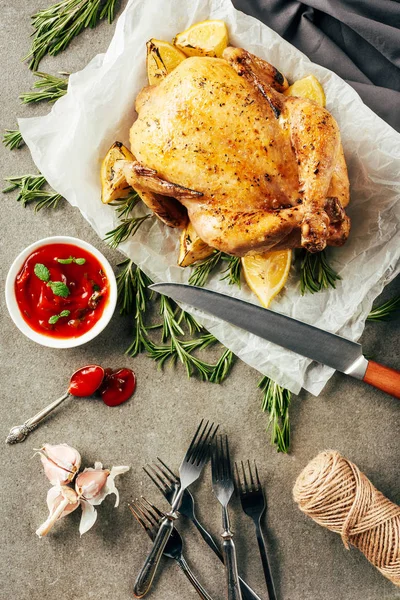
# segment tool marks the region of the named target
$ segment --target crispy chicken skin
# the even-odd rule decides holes
[[[136,106],[138,117],[130,131],[131,149],[137,161],[125,164],[124,171],[128,181],[141,195],[145,203],[169,226],[184,227],[188,216],[199,236],[211,246],[230,254],[241,256],[282,248],[303,247],[312,252],[321,251],[327,245],[342,245],[348,237],[350,222],[343,209],[349,203],[349,183],[337,123],[328,111],[311,101],[281,94],[288,86],[286,79],[272,66],[242,49],[227,47],[222,58],[194,57],[185,60],[157,86],[144,88],[137,97]]]

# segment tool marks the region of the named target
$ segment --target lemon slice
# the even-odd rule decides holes
[[[173,43],[188,56],[203,56],[220,57],[228,44],[228,31],[225,23],[220,20],[207,20],[195,24],[175,37]]]
[[[135,160],[133,154],[120,142],[115,142],[108,151],[102,163],[100,173],[102,193],[102,202],[106,204],[120,198],[127,197],[132,190],[122,172],[123,162]]]
[[[278,250],[252,256],[246,256],[241,259],[245,279],[249,287],[258,298],[261,304],[267,308],[272,300],[281,290],[287,281],[292,259],[292,250]]]
[[[198,261],[206,258],[214,252],[214,248],[207,245],[198,235],[194,229],[192,224],[190,222],[183,231],[180,238],[180,247],[178,261],[178,265],[182,267],[186,267]]]
[[[150,85],[156,85],[172,71],[181,62],[186,59],[186,55],[180,50],[168,42],[152,38],[152,39],[147,42],[147,52],[146,63],[148,79]]]
[[[326,103],[326,99],[324,91],[322,86],[318,80],[314,75],[310,75],[306,77],[296,81],[286,90],[285,89],[284,95],[289,96],[295,96],[303,98],[312,100],[316,102],[320,105],[324,107]]]

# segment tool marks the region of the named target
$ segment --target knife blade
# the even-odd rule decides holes
[[[400,398],[400,372],[367,360],[364,356],[360,344],[285,315],[218,292],[194,286],[174,283],[160,283],[148,286],[153,290],[170,297],[176,301],[185,303],[202,310],[271,342],[358,379],[362,380],[396,397]]]

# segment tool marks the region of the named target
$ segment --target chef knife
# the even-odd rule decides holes
[[[151,284],[150,288],[173,299],[193,306],[278,345],[365,382],[395,397],[400,399],[400,372],[367,359],[363,356],[360,344],[287,316],[220,293],[190,285],[170,283]]]

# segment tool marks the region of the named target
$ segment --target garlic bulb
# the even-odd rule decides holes
[[[37,529],[36,533],[40,538],[46,535],[54,525],[56,521],[69,514],[75,510],[80,504],[80,500],[77,493],[71,487],[55,485],[48,491],[47,498],[47,503],[49,510],[49,515],[46,521]]]
[[[93,468],[87,468],[82,472],[78,474],[81,464],[81,456],[77,450],[65,444],[52,445],[44,444],[42,448],[37,451],[40,455],[46,476],[53,485],[47,495],[47,503],[49,511],[49,516],[36,532],[39,537],[45,536],[58,520],[69,514],[81,505],[82,513],[79,529],[81,535],[90,529],[97,520],[97,510],[93,507],[100,504],[108,494],[114,493],[116,497],[115,507],[119,502],[119,495],[114,480],[116,476],[129,470],[128,466],[114,467],[110,470],[104,469],[102,463],[96,462]],[[75,479],[75,488],[67,486]]]
[[[50,444],[44,444],[42,448],[37,451],[40,455],[46,476],[53,485],[64,485],[71,482],[79,470],[81,463],[81,456],[77,450],[65,444],[52,445]]]

